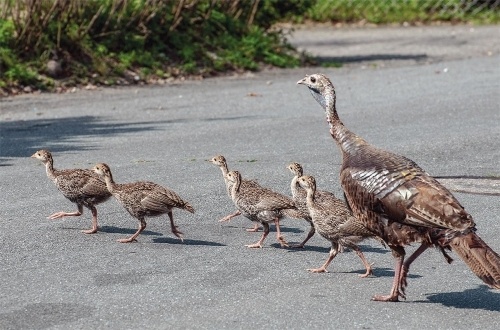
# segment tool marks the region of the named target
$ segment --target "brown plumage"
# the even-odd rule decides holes
[[[345,203],[339,199],[331,200],[327,203],[321,203],[317,198],[316,182],[314,177],[305,175],[298,178],[297,182],[306,192],[306,206],[315,228],[320,235],[332,243],[332,247],[327,260],[324,265],[316,269],[310,269],[311,272],[327,272],[326,268],[338,253],[343,251],[344,247],[350,248],[354,250],[361,260],[366,269],[366,273],[359,276],[366,277],[372,274],[372,269],[370,265],[357,244],[367,238],[375,238],[376,236],[365,227],[351,212]]]
[[[279,222],[284,216],[284,211],[288,209],[296,209],[293,200],[288,197],[275,192],[269,189],[256,185],[246,186],[242,184],[241,174],[237,171],[230,171],[226,176],[231,183],[231,196],[234,203],[244,216],[252,221],[261,223],[264,228],[264,232],[260,240],[256,244],[245,245],[250,248],[261,248],[263,243],[269,232],[269,223],[274,221],[276,228],[278,241],[282,247],[289,246],[281,235]]]
[[[315,227],[313,224],[306,202],[306,190],[299,185],[298,180],[303,174],[303,169],[301,165],[295,162],[291,162],[288,166],[289,171],[294,174],[290,185],[291,189],[292,196],[297,209],[300,214],[300,217],[304,219],[309,222],[311,226],[308,234],[302,243],[293,247],[303,248],[305,244],[315,233]],[[324,205],[329,204],[335,205],[338,199],[333,195],[335,194],[329,192],[320,190],[316,190],[315,197],[316,202],[320,203]]]
[[[397,301],[399,297],[405,297],[404,293],[407,282],[407,273],[412,262],[424,251],[431,246],[439,247],[450,263],[451,259],[443,249],[452,249],[459,255],[474,273],[492,288],[500,288],[500,257],[477,236],[474,222],[471,216],[448,190],[411,160],[402,156],[374,147],[347,129],[340,120],[335,107],[336,97],[334,87],[328,78],[320,73],[305,77],[297,83],[308,87],[312,95],[324,109],[330,126],[330,133],[341,150],[342,160],[340,179],[347,201],[355,216],[372,232],[387,242],[396,260],[395,275],[390,294],[385,296],[378,295],[372,298],[379,301]],[[413,242],[422,242],[421,246],[404,262],[405,252],[404,247]]]
[[[83,205],[90,210],[92,214],[92,229],[81,231],[87,234],[95,233],[98,231],[97,210],[95,206],[108,200],[111,196],[104,182],[99,176],[89,169],[76,169],[58,170],[53,168],[53,159],[51,153],[47,150],[39,150],[30,157],[38,159],[45,165],[47,176],[51,179],[62,194],[69,200],[77,205],[77,211],[71,213],[62,211],[54,213],[47,218],[52,219],[56,219],[68,216],[79,216],[83,214]]]
[[[232,183],[227,179],[227,175],[229,171],[225,157],[221,155],[218,155],[209,160],[209,161],[220,168],[223,176],[227,192],[229,197],[231,198],[231,191]],[[241,211],[239,209],[234,212],[226,216],[218,221],[221,222],[229,221],[235,217],[241,215]],[[259,186],[256,182],[252,180],[242,180],[242,184],[244,187],[249,186]],[[255,222],[254,228],[245,229],[248,231],[255,232],[259,230],[259,224]]]
[[[194,209],[191,205],[180,198],[176,193],[171,190],[152,182],[145,181],[123,184],[118,184],[114,182],[109,165],[101,163],[94,166],[93,171],[99,175],[105,180],[107,189],[122,205],[132,216],[139,220],[139,229],[131,237],[124,239],[119,239],[118,242],[127,243],[135,241],[137,236],[146,228],[146,224],[145,217],[150,217],[159,216],[166,213],[170,220],[171,230],[174,235],[183,240],[183,233],[178,230],[174,223],[172,211],[173,208],[179,208],[194,213]]]

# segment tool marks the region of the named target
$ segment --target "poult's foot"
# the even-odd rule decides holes
[[[279,242],[282,248],[286,247],[290,247],[289,246],[285,239],[281,236],[278,237],[278,242]]]
[[[245,247],[252,248],[262,248],[262,246],[258,241],[258,243],[247,245],[245,245]]]
[[[47,217],[47,218],[52,220],[62,218],[67,215],[66,214],[65,212],[58,212],[56,213],[55,213]]]
[[[174,228],[173,230],[172,228],[172,233],[177,237],[183,242],[183,236],[184,234],[180,231],[176,229],[178,228]]]
[[[361,278],[365,278],[370,276],[374,274],[373,273],[371,269],[370,270],[366,270],[368,271],[364,274],[359,274],[358,276]]]
[[[82,230],[82,233],[89,234],[93,234],[97,233],[98,229],[96,228],[91,228],[93,229],[86,230]]]
[[[138,242],[137,241],[135,238],[128,238],[126,239],[118,239],[117,242],[124,243]]]
[[[326,273],[329,271],[322,267],[319,268],[311,269],[307,269],[307,271],[314,273]]]

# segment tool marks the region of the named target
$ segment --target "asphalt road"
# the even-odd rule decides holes
[[[372,52],[373,57],[350,62],[341,68],[310,68],[268,71],[241,76],[177,83],[172,85],[79,91],[62,95],[31,95],[0,99],[0,228],[0,329],[284,329],[396,329],[498,329],[500,322],[500,293],[487,288],[454,253],[455,263],[447,265],[438,251],[428,251],[415,262],[410,275],[406,301],[399,303],[370,302],[371,295],[389,293],[393,274],[392,254],[374,241],[363,242],[362,247],[374,267],[374,276],[363,280],[357,276],[365,269],[352,251],[338,255],[326,274],[310,274],[305,269],[322,265],[327,256],[329,243],[316,235],[303,250],[281,249],[272,231],[262,249],[247,249],[243,245],[256,242],[261,235],[244,231],[252,223],[241,216],[221,225],[218,220],[235,209],[227,196],[220,170],[205,160],[219,153],[226,156],[230,168],[288,195],[291,176],[286,167],[291,160],[302,163],[307,173],[316,176],[319,187],[342,195],[337,178],[340,159],[321,110],[305,87],[295,85],[305,74],[320,71],[330,76],[336,86],[339,115],[348,127],[375,145],[406,155],[435,176],[500,176],[500,54],[498,50],[498,27],[475,28],[475,32],[460,34],[459,44],[450,34],[453,27],[434,27],[427,30],[427,44],[416,29],[392,29],[397,38],[386,29],[364,29],[382,48],[362,43],[348,57]],[[82,217],[48,221],[47,216],[59,210],[73,211],[75,207],[59,193],[46,176],[42,164],[28,156],[41,147],[52,150],[57,168],[88,168],[101,161],[110,164],[116,182],[150,180],[174,189],[195,207],[196,214],[174,210],[175,222],[185,234],[184,245],[170,233],[167,217],[151,219],[137,243],[121,244],[115,241],[134,233],[138,224],[114,199],[98,207],[100,232],[92,236],[80,233],[91,226],[87,209]],[[500,252],[499,196],[455,193],[476,221],[479,234],[495,251]],[[301,242],[309,228],[303,220],[283,220],[284,237],[290,242]],[[314,45],[327,44],[320,29],[309,31],[309,39],[293,39],[296,44],[320,56],[330,56]],[[420,43],[414,54],[432,59],[427,61],[409,61],[397,56],[376,57],[376,53],[397,55],[400,38],[413,45]],[[433,51],[442,47],[452,48],[455,55],[435,57]],[[343,30],[332,30],[332,35],[343,36]],[[449,37],[435,40],[438,31]],[[330,48],[341,48],[332,40]]]

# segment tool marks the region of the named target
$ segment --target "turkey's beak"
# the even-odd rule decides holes
[[[297,84],[304,84],[305,86],[306,82],[306,77],[302,79],[297,82]]]
[[[33,158],[36,158],[36,153],[34,153],[34,154],[29,157]]]

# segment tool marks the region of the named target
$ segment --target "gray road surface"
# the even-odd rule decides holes
[[[433,61],[399,62],[398,57],[384,57],[383,65],[357,60],[339,69],[313,68],[269,71],[242,76],[181,83],[166,86],[107,89],[60,95],[30,95],[0,100],[0,226],[0,329],[331,329],[472,329],[498,329],[500,322],[500,293],[489,289],[458,259],[449,266],[437,251],[429,251],[416,261],[410,275],[407,301],[396,304],[369,301],[372,295],[389,292],[393,274],[391,252],[371,240],[361,245],[374,267],[374,276],[363,280],[357,276],[365,271],[352,251],[337,256],[326,274],[310,274],[305,269],[322,265],[327,256],[329,244],[316,235],[303,250],[280,249],[272,231],[261,250],[243,247],[258,240],[259,234],[244,231],[252,223],[240,217],[222,225],[218,220],[235,209],[227,197],[220,170],[204,160],[214,155],[225,154],[230,168],[288,195],[291,176],[285,166],[293,160],[303,164],[306,172],[317,177],[319,187],[342,195],[337,179],[340,159],[321,110],[304,86],[294,84],[307,73],[322,71],[331,77],[337,87],[338,110],[345,124],[372,143],[408,156],[433,175],[499,176],[500,144],[500,55],[495,34],[499,28],[476,28],[475,33],[463,34],[458,44],[453,37],[432,41],[437,32],[448,36],[452,27],[428,29],[428,40],[412,29],[366,29],[364,38],[378,40],[378,49],[362,43],[354,47],[349,57],[383,54],[398,54],[398,45],[420,43],[414,56],[426,56]],[[135,232],[137,224],[113,199],[98,207],[100,233],[86,236],[79,231],[90,227],[90,215],[87,209],[81,218],[45,219],[55,211],[74,209],[46,177],[43,166],[29,156],[40,147],[53,150],[56,168],[87,168],[100,161],[109,163],[117,183],[148,179],[172,188],[196,207],[196,215],[177,210],[173,213],[180,230],[186,234],[184,245],[170,233],[167,217],[150,219],[146,230],[134,244],[119,244],[115,241]],[[457,197],[476,219],[479,235],[500,253],[499,197],[456,193]],[[301,242],[308,230],[304,220],[283,220],[284,237],[291,242]],[[315,49],[318,44],[328,43],[311,30],[308,39],[303,34],[293,42],[321,56],[331,56]],[[445,46],[455,54],[434,59],[433,52]],[[321,48],[343,49],[335,40]],[[351,31],[331,30],[332,35],[340,38]]]

